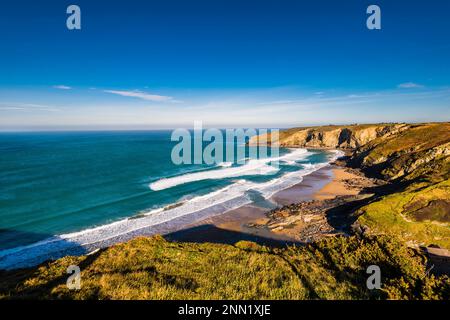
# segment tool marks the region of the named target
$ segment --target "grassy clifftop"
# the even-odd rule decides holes
[[[450,249],[450,216],[449,212],[450,204],[450,181],[446,180],[439,183],[429,185],[423,184],[413,184],[404,191],[398,192],[383,196],[359,209],[356,213],[359,216],[357,222],[368,227],[371,233],[378,234],[396,234],[409,243],[415,245],[436,245],[440,247]]]
[[[450,279],[446,276],[436,277],[427,272],[427,258],[417,249],[418,245],[435,245],[450,249],[450,150],[450,123],[417,124],[394,124],[306,128],[291,129],[280,134],[281,145],[304,146],[355,147],[347,162],[351,165],[360,168],[368,174],[384,179],[386,183],[367,191],[374,194],[348,211],[358,236],[329,238],[303,247],[270,248],[247,242],[240,242],[234,245],[167,242],[162,237],[140,238],[82,257],[68,257],[33,268],[13,271],[0,271],[0,298],[85,299],[369,299],[450,299]],[[366,267],[377,264],[382,270],[382,290],[368,290],[366,286]],[[82,290],[68,290],[66,286],[67,275],[66,270],[69,265],[78,265],[82,271]]]
[[[367,172],[375,174],[389,180],[400,178],[415,179],[420,178],[430,180],[440,180],[449,178],[450,132],[450,123],[433,123],[427,124],[409,125],[402,130],[394,134],[381,136],[356,149],[351,160],[354,165],[360,167]]]
[[[264,247],[248,242],[240,242],[235,245],[180,243],[165,241],[162,237],[139,238],[124,244],[119,244],[88,256],[68,257],[42,265],[38,268],[1,273],[0,298],[78,299],[371,299],[450,299],[450,279],[445,276],[437,277],[427,274],[424,256],[393,238],[381,236],[361,239],[340,237],[321,241],[307,246],[276,249]],[[366,284],[368,266],[373,264],[380,266],[382,273],[382,290],[368,290]],[[81,290],[70,290],[66,288],[67,267],[73,264],[81,266]]]
[[[358,217],[357,223],[368,227],[374,233],[393,233],[416,245],[436,245],[450,249],[450,123],[399,124],[377,124],[294,128],[280,132],[278,143],[280,146],[320,148],[324,147],[333,148],[354,149],[348,160],[349,165],[361,169],[370,176],[386,180],[389,185],[374,191],[376,195],[364,206],[352,214]],[[249,143],[258,143],[258,136]]]
[[[390,136],[383,136],[375,139],[355,150],[350,160],[351,165],[361,168],[368,174],[385,179],[390,182],[380,196],[367,205],[359,209],[356,213],[359,223],[369,227],[372,233],[395,233],[411,244],[420,245],[437,245],[450,250],[450,123],[432,123],[428,124],[409,125],[407,129]]]

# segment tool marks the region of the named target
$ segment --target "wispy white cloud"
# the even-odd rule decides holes
[[[441,99],[450,96],[450,90],[446,89],[441,89],[437,90],[393,90],[373,92],[367,92],[336,95],[327,97],[323,96],[313,95],[291,100],[282,100],[266,101],[246,104],[246,109],[254,109],[258,111],[268,108],[272,108],[278,111],[282,110],[286,112],[290,110],[318,110],[319,108],[344,107],[358,105],[362,107],[376,103],[383,106],[387,103],[401,103],[405,101],[412,101],[417,103],[424,100],[431,100],[439,98]],[[243,108],[242,105],[238,108]]]
[[[53,88],[63,90],[68,90],[72,89],[72,87],[64,85],[57,85],[53,86]]]
[[[54,112],[58,112],[62,109],[52,106],[35,104],[23,103],[0,103],[0,110],[7,111],[39,111]]]
[[[399,83],[398,88],[407,88],[405,89],[414,88],[420,88],[424,87],[423,85],[412,82],[407,82],[405,83],[400,84]]]
[[[103,90],[104,92],[122,96],[142,99],[147,101],[162,102],[169,102],[178,103],[182,101],[176,100],[172,97],[147,93],[139,90],[128,91],[126,90]]]
[[[142,87],[142,91],[110,90],[115,92],[104,93],[107,88],[99,88],[88,91],[89,99],[75,95],[69,100],[54,99],[52,94],[47,102],[39,96],[36,101],[30,100],[32,96],[22,95],[28,98],[24,103],[19,97],[7,98],[6,102],[0,101],[0,127],[29,125],[58,126],[72,125],[93,128],[104,126],[111,128],[143,128],[147,127],[158,128],[188,127],[196,120],[203,120],[205,127],[261,126],[278,127],[332,123],[398,121],[417,121],[448,120],[450,116],[447,110],[450,99],[450,87],[437,87],[427,86],[421,90],[392,88],[388,90],[372,91],[349,91],[335,90],[325,91],[323,95],[316,95],[316,91],[292,90],[270,92],[266,89],[251,90],[190,92],[182,104],[166,106],[176,100],[170,96],[177,97],[184,94],[180,92],[169,91],[168,96],[152,95]],[[77,88],[77,93],[82,92],[81,88]]]

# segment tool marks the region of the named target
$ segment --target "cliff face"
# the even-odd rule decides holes
[[[408,128],[408,125],[402,124],[382,124],[378,125],[360,125],[338,126],[329,126],[305,128],[296,128],[280,132],[279,141],[273,142],[283,147],[296,147],[319,148],[328,148],[351,149],[357,148],[377,138],[386,137],[399,132]],[[254,145],[258,143],[258,137],[263,141],[271,141],[264,136],[255,137],[250,140],[249,144]]]
[[[430,123],[424,124],[410,125],[407,130],[389,137],[382,137],[375,139],[355,150],[350,158],[350,164],[361,169],[369,174],[384,178],[389,181],[389,192],[383,191],[368,204],[358,209],[354,216],[358,216],[356,226],[362,225],[373,234],[386,233],[397,234],[411,245],[419,246],[431,244],[450,249],[450,123]]]
[[[450,165],[450,123],[429,123],[425,124],[385,124],[313,127],[307,128],[295,128],[279,132],[279,139],[273,143],[282,147],[326,148],[341,149],[351,149],[353,152],[349,162],[352,166],[361,168],[368,173],[387,180],[392,180],[405,177],[415,178],[419,176],[436,177],[447,179]],[[249,145],[263,144],[267,141],[271,141],[270,137],[260,136],[251,138]]]
[[[435,180],[448,179],[449,174],[450,154],[450,123],[435,123],[433,124],[425,124],[411,125],[400,132],[394,134],[382,136],[372,140],[358,148],[354,150],[350,163],[354,166],[359,167],[367,172],[380,176],[385,179],[390,180],[401,178],[413,179],[421,176],[426,178]]]

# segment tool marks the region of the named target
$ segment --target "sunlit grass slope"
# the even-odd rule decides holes
[[[183,243],[169,242],[160,237],[138,238],[127,243],[120,244],[88,256],[68,257],[30,269],[1,273],[0,297],[5,298],[74,299],[367,299],[371,298],[380,299],[388,298],[397,299],[448,299],[450,295],[450,279],[426,274],[425,257],[391,237],[380,236],[362,239],[341,237],[329,239],[303,247],[292,247],[280,249],[272,249],[249,242],[240,242],[235,245]],[[373,264],[380,266],[382,273],[382,289],[371,291],[366,288],[366,268]],[[66,287],[67,267],[72,264],[79,265],[82,271],[81,290],[70,290]]]

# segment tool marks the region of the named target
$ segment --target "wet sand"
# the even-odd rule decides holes
[[[254,205],[248,205],[214,216],[189,225],[182,230],[166,236],[171,240],[182,241],[207,242],[234,243],[240,240],[251,240],[252,236],[271,240],[297,243],[297,241],[292,235],[296,228],[285,229],[285,232],[274,231],[267,228],[255,228],[254,225],[265,225],[269,220],[267,214],[271,209],[258,207]],[[347,172],[345,168],[329,165],[304,177],[302,182],[290,188],[280,191],[273,196],[269,201],[273,203],[275,207],[282,207],[291,204],[314,200],[329,199],[339,195],[354,195],[359,191],[347,189],[344,183],[345,179],[350,179],[355,178],[353,174]],[[224,237],[230,237],[225,240]]]
[[[282,206],[300,202],[305,201],[313,200],[316,194],[321,191],[324,187],[333,182],[333,168],[331,165],[320,169],[304,177],[302,182],[290,188],[280,191],[273,196],[271,200],[278,204]]]

